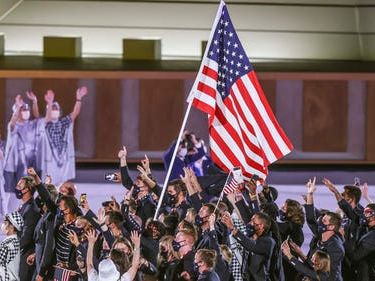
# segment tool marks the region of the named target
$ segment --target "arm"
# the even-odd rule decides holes
[[[254,240],[248,237],[240,231],[236,229],[233,230],[232,233],[235,239],[247,250],[256,254],[261,255],[269,255],[271,252],[272,248],[272,244],[267,242],[269,241],[259,238],[256,240]]]
[[[31,91],[27,91],[26,94],[28,98],[32,101],[32,111],[34,118],[39,118],[40,116],[38,105],[37,98],[33,92]]]
[[[138,270],[140,258],[140,235],[136,232],[132,232],[131,237],[131,239],[134,245],[134,249],[133,254],[132,264],[130,268],[125,274],[126,274],[129,276],[129,280],[133,280],[135,277]],[[124,274],[121,279],[122,281],[124,276]]]
[[[51,115],[52,110],[52,106],[54,99],[55,95],[53,91],[52,90],[48,90],[44,97],[47,105],[46,115],[45,120],[46,118],[46,123],[52,120]]]
[[[318,281],[319,279],[319,278],[316,272],[311,268],[304,264],[295,258],[293,257],[289,259],[290,264],[300,273],[306,277],[308,277],[314,281]]]
[[[93,254],[95,241],[96,241],[97,237],[95,230],[89,230],[86,236],[88,240],[88,245],[86,261],[87,273],[89,274],[91,270],[94,270]]]
[[[123,146],[123,150],[122,148],[118,153],[118,157],[120,160],[120,168],[122,185],[127,189],[131,189],[132,185],[133,187],[133,182],[129,174],[128,168],[127,165],[127,150],[125,146]]]
[[[349,219],[358,223],[359,222],[359,218],[358,216],[351,206],[345,199],[340,199],[342,200],[338,201],[338,206],[342,209],[345,214]]]
[[[25,212],[24,221],[24,226],[22,230],[22,236],[21,234],[20,244],[21,252],[24,253],[26,252],[30,249],[34,248],[33,237],[35,228],[38,221],[40,217],[39,213],[31,209]]]
[[[48,224],[48,228],[46,234],[45,244],[43,253],[41,261],[40,271],[36,273],[42,277],[46,277],[49,270],[51,266],[53,261],[54,251],[53,245],[54,243],[54,227],[53,220],[54,216],[51,215],[48,219],[49,220],[51,219]]]
[[[337,189],[334,185],[329,179],[325,178],[323,180],[324,185],[329,189],[330,193],[331,191],[335,196],[338,203],[340,201],[343,200],[343,198],[339,191]]]
[[[81,108],[82,99],[88,92],[87,87],[80,87],[82,88],[78,88],[76,94],[76,102],[73,109],[72,113],[70,115],[72,119],[73,123],[78,116],[80,112]]]
[[[9,123],[9,128],[10,126],[11,131],[13,131],[15,125],[18,119],[19,119],[21,107],[23,103],[23,99],[22,101],[21,95],[17,95],[15,99],[14,110],[13,114]]]
[[[368,193],[368,184],[366,183],[364,183],[361,189],[362,193],[362,197],[370,204],[375,202],[370,197]]]
[[[363,239],[360,243],[358,247],[354,247],[351,249],[350,249],[347,247],[346,246],[347,255],[351,261],[358,262],[364,259],[375,251],[375,244],[370,241],[366,240],[368,239]]]

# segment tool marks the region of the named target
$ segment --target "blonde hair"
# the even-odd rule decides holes
[[[166,235],[162,237],[159,242],[159,253],[157,259],[157,263],[159,266],[162,262],[167,261],[160,255],[161,249],[161,247],[165,248],[167,250],[168,254],[168,256],[172,256],[176,260],[180,258],[178,252],[174,251],[172,244],[174,237],[170,235]]]
[[[314,265],[315,270],[318,272],[330,272],[330,263],[331,265],[330,257],[327,253],[319,250],[318,250],[313,254],[312,258],[316,259],[315,260]]]
[[[220,247],[220,252],[224,260],[229,264],[231,263],[233,256],[233,254],[231,250],[227,245],[223,244],[222,244],[218,247]]]

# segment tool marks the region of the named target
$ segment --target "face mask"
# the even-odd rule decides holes
[[[199,267],[198,263],[194,262],[193,267],[194,272],[198,272],[197,273],[199,272]]]
[[[52,110],[51,113],[51,118],[54,119],[58,119],[60,115],[60,111],[58,110]]]
[[[178,154],[179,154],[180,157],[184,158],[187,154],[187,148],[181,148]]]
[[[169,194],[168,193],[167,202],[168,200],[167,205],[172,206],[174,206],[175,205],[177,200],[175,199],[177,199],[177,195],[173,195]]]
[[[19,190],[17,189],[16,188],[15,193],[17,199],[22,199],[24,194],[22,191],[23,190]]]
[[[178,250],[182,247],[181,243],[183,242],[178,242],[174,240],[173,239],[172,244],[173,250],[176,252],[180,251]]]
[[[201,227],[204,223],[204,218],[208,217],[207,216],[202,218],[202,216],[201,218],[198,214],[195,218],[195,222],[198,227]]]
[[[328,226],[326,225],[320,220],[318,223],[318,233],[323,234],[323,233],[328,231]]]
[[[278,216],[279,214],[279,219],[284,222],[287,221],[287,217],[285,212],[284,211],[280,209],[279,212]]]
[[[75,226],[70,226],[69,229],[70,230],[74,231],[77,235],[77,236],[81,236],[82,235],[84,230],[82,229],[84,228],[80,228]]]
[[[360,216],[359,222],[360,226],[367,226],[368,222],[366,217],[364,216]]]
[[[39,196],[35,198],[35,202],[39,209],[42,209],[44,205],[44,203],[40,197]]]
[[[246,232],[249,237],[253,236],[255,233],[255,227],[253,226],[254,225],[248,224],[246,226]]]
[[[21,118],[26,121],[27,120],[29,120],[30,116],[30,111],[21,111]]]
[[[6,234],[6,232],[7,224],[3,222],[1,225],[1,229],[2,233]]]
[[[167,259],[168,257],[168,251],[160,251],[160,255],[163,259]]]

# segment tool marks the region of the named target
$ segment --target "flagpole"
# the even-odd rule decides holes
[[[224,195],[224,189],[226,186],[228,182],[228,180],[232,172],[231,170],[227,177],[221,193],[217,203],[216,204],[215,208],[213,213],[215,213],[217,209],[218,205],[222,200]]]
[[[161,194],[159,200],[155,213],[154,218],[152,219],[157,220],[158,214],[160,210],[165,194],[169,179],[175,160],[178,150],[179,144],[181,141],[183,134],[188,118],[192,105],[192,99],[188,104],[182,124],[177,140],[175,146],[173,153],[172,158],[167,171],[167,174],[164,181]]]

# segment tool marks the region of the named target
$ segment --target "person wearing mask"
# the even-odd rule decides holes
[[[31,280],[33,275],[34,267],[27,264],[27,259],[30,254],[34,253],[35,249],[34,239],[33,241],[34,231],[40,217],[40,211],[36,204],[33,196],[35,191],[35,182],[33,178],[29,176],[23,176],[19,181],[16,187],[16,196],[22,203],[19,209],[19,212],[23,218],[24,222],[24,226],[20,235],[21,260],[20,261],[20,279],[26,281]]]
[[[17,234],[22,231],[24,223],[22,216],[17,212],[13,212],[6,215],[4,221],[1,226],[1,231],[6,237],[0,244],[0,280],[9,281],[18,281],[23,280],[19,278],[20,255],[20,242]]]
[[[196,242],[197,238],[197,234],[195,230],[190,229],[183,229],[178,232],[175,236],[175,238],[172,242],[173,250],[177,252],[180,256],[179,269],[179,280],[187,280],[194,279],[196,276],[194,269],[194,259],[195,253],[194,246]]]
[[[168,213],[174,212],[178,214],[180,220],[184,218],[185,218],[187,210],[190,208],[190,204],[187,202],[186,193],[185,195],[186,189],[186,187],[184,183],[181,179],[171,181],[168,183],[167,190],[167,194],[165,212]]]
[[[54,185],[48,184],[44,185],[41,181],[35,170],[32,168],[28,168],[28,175],[33,178],[38,196],[36,199],[36,203],[40,209],[41,216],[35,228],[34,234],[35,252],[27,257],[27,263],[31,266],[35,264],[35,268],[33,280],[39,281],[53,276],[52,275],[51,267],[53,263],[54,253],[53,245],[54,239],[54,227],[55,215],[50,211],[51,207],[57,199],[58,193]],[[51,199],[49,201],[42,201],[40,194],[43,193]]]
[[[367,224],[368,228],[368,232],[358,239],[357,243],[346,243],[346,249],[349,255],[347,255],[354,264],[353,268],[355,269],[355,280],[360,281],[366,281],[375,280],[375,204],[371,202],[364,210],[364,214]]]
[[[40,173],[42,169],[38,151],[42,142],[42,138],[44,130],[43,123],[39,117],[38,105],[36,96],[31,92],[26,92],[27,96],[33,102],[32,109],[33,114],[31,114],[31,110],[29,105],[23,101],[21,95],[17,95],[15,99],[15,103],[13,107],[13,114],[8,124],[8,130],[5,150],[4,169],[4,178],[5,204],[4,209],[6,213],[15,210],[17,202],[14,192],[14,188],[21,177],[27,175],[27,168],[33,166]]]
[[[195,267],[199,273],[198,280],[203,281],[218,281],[222,280],[219,276],[215,271],[216,260],[217,258],[217,254],[214,250],[204,249],[199,249],[195,255],[194,262]]]
[[[361,190],[358,186],[352,185],[344,185],[344,192],[340,193],[334,184],[330,180],[325,178],[323,182],[330,192],[334,194],[338,204],[343,213],[343,222],[342,224],[344,232],[345,242],[345,246],[347,243],[351,244],[355,243],[361,236],[365,232],[363,227],[360,224],[363,217],[363,208],[359,202],[361,198]],[[343,275],[344,279],[350,279],[352,280],[356,278],[355,269],[350,262],[350,257],[346,253],[343,265]]]
[[[294,243],[293,251],[301,257],[304,262],[302,262],[292,255],[288,240],[285,240],[282,245],[282,251],[284,255],[287,259],[290,264],[294,267],[296,271],[305,277],[312,281],[330,281],[330,256],[325,252],[319,250],[315,252],[311,258],[311,263],[307,262],[306,258],[299,247]]]
[[[252,217],[250,223],[246,225],[247,230],[246,235],[233,226],[233,222],[229,213],[224,214],[222,217],[222,221],[227,227],[235,239],[250,253],[246,264],[242,265],[245,270],[244,274],[246,276],[245,280],[266,281],[270,281],[270,264],[274,248],[276,243],[272,238],[269,232],[271,224],[271,220],[268,215],[257,211]]]
[[[209,235],[210,229],[210,225],[209,220],[210,216],[214,213],[215,209],[215,205],[214,205],[210,203],[205,203],[200,209],[195,219],[195,225],[199,227],[200,233],[200,237],[197,244],[196,249],[209,248],[210,234]]]
[[[299,246],[303,244],[304,240],[303,227],[305,220],[305,216],[303,208],[299,202],[291,199],[287,199],[279,211],[279,217],[280,221],[277,224],[280,235],[281,241],[284,241],[289,238]],[[285,260],[283,260],[283,266],[285,278],[287,280],[294,280],[297,276],[298,272]]]
[[[204,149],[203,142],[198,140],[194,134],[190,134],[190,140],[196,149],[196,152],[192,153],[193,154],[188,154],[188,143],[185,139],[178,144],[178,150],[169,179],[169,180],[180,179],[180,175],[184,174],[183,168],[184,168],[198,160],[202,158],[206,154]],[[170,164],[172,160],[173,153],[176,145],[175,141],[166,152],[163,157],[164,165],[166,170],[168,169]]]
[[[43,178],[49,175],[51,176],[55,185],[58,185],[68,180],[75,178],[75,156],[73,134],[73,125],[81,110],[82,98],[87,95],[88,91],[86,87],[79,87],[76,92],[76,102],[72,112],[66,116],[62,117],[60,105],[55,100],[55,93],[49,89],[45,95],[45,100],[47,104],[45,123],[45,138],[43,142],[42,157],[43,160],[41,169]]]
[[[318,221],[316,218],[316,214],[314,204],[313,195],[316,190],[315,181],[315,177],[313,180],[309,180],[307,184],[308,192],[307,192],[305,209],[306,213],[306,220],[309,221],[309,226],[317,240],[317,242],[314,249],[310,249],[309,255],[312,255],[317,250],[321,250],[325,251],[329,254],[331,262],[330,280],[335,281],[342,281],[342,264],[345,253],[343,242],[343,237],[338,233],[341,226],[341,217],[336,213],[327,211],[323,217],[322,215]]]
[[[157,260],[157,280],[162,281],[171,281],[178,280],[178,273],[179,257],[178,253],[173,248],[172,244],[174,237],[170,235],[166,235],[160,239],[159,248],[159,252]]]

